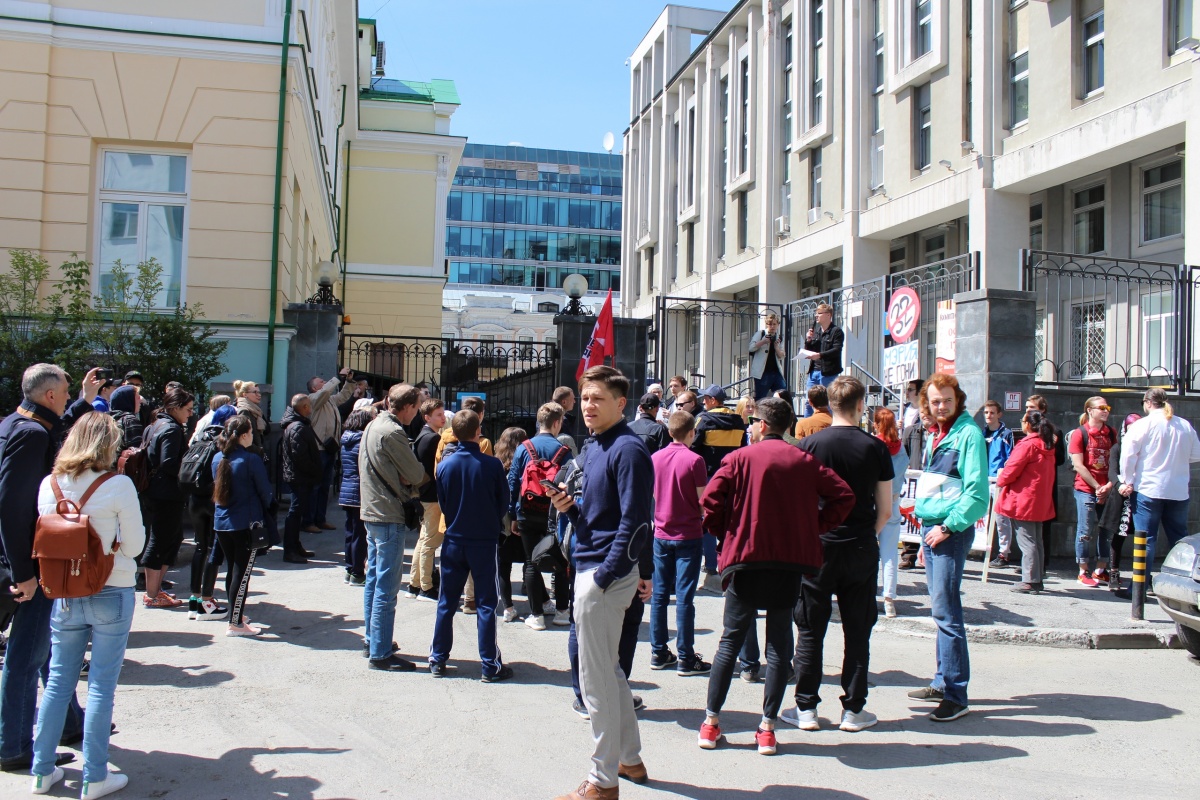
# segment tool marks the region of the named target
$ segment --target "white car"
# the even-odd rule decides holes
[[[1175,621],[1179,637],[1190,654],[1200,660],[1200,534],[1192,534],[1180,540],[1169,552],[1159,573],[1154,575],[1153,586],[1161,608]]]

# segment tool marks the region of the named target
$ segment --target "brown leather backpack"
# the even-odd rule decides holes
[[[51,485],[57,502],[55,512],[39,516],[36,524],[32,554],[39,562],[39,581],[45,595],[53,600],[91,596],[103,589],[113,569],[115,553],[120,543],[119,531],[113,542],[111,552],[106,554],[102,543],[82,509],[95,491],[117,473],[105,472],[92,483],[77,503],[64,497],[55,475],[51,477]]]

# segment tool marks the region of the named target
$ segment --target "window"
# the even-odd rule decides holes
[[[646,269],[646,294],[652,294],[654,290],[654,281],[655,277],[654,273],[655,267],[654,265],[655,251],[654,247],[649,247],[645,249]]]
[[[873,0],[874,21],[873,58],[871,76],[871,128],[872,132],[869,144],[870,163],[869,174],[869,188],[876,191],[884,185],[884,142],[882,108],[886,78],[885,43],[883,28],[884,0]]]
[[[691,207],[694,203],[694,183],[696,155],[695,151],[696,139],[696,111],[693,104],[687,111],[687,151],[686,156],[687,160],[686,187],[686,206]]]
[[[781,216],[790,221],[791,211],[791,166],[792,158],[791,154],[785,151],[782,161],[782,168],[783,178],[781,188]]]
[[[1043,206],[1040,202],[1031,206],[1029,211],[1030,229],[1030,249],[1037,250],[1043,249]]]
[[[813,212],[819,212],[822,206],[822,149],[818,147],[811,150],[809,160],[810,171],[809,194],[810,224],[815,221]]]
[[[1186,48],[1190,40],[1195,40],[1193,29],[1193,0],[1172,0],[1171,17],[1172,32],[1171,39],[1173,45],[1172,52]]]
[[[535,358],[533,345],[535,341],[533,335],[518,335],[517,340],[519,344],[519,358],[523,360],[529,360]]]
[[[748,246],[749,204],[749,195],[748,191],[742,191],[737,194],[738,219],[737,226],[737,244],[739,252],[745,251]]]
[[[1071,306],[1071,369],[1072,377],[1077,378],[1103,374],[1105,363],[1105,310],[1104,303],[1090,303]]]
[[[914,169],[923,170],[929,167],[931,163],[931,143],[932,131],[931,108],[931,85],[927,83],[914,88],[913,93],[914,158]]]
[[[906,249],[903,245],[896,247],[890,247],[889,252],[889,272],[893,273],[903,271],[906,267]]]
[[[811,0],[811,35],[812,39],[811,54],[811,76],[809,129],[822,123],[823,116],[824,84],[824,58],[823,54],[825,39],[824,10],[824,0]]]
[[[1082,40],[1083,92],[1084,98],[1104,88],[1104,12],[1100,12],[1084,20],[1082,28]]]
[[[912,50],[915,58],[919,58],[932,50],[932,26],[933,4],[932,0],[914,0],[915,6]]]
[[[1014,127],[1027,121],[1029,112],[1028,72],[1028,51],[1016,55],[1009,61],[1009,79],[1010,127]]]
[[[154,301],[157,308],[172,308],[183,302],[184,244],[188,188],[188,159],[186,155],[116,151],[103,151],[99,196],[100,223],[98,227],[98,293],[114,291],[112,269],[119,260],[128,275],[135,278],[137,264],[153,258],[162,266],[162,289]]]
[[[729,82],[727,78],[720,81],[721,140],[721,164],[719,178],[722,192],[727,184],[728,176],[728,162],[730,110]]]
[[[739,174],[745,173],[749,165],[749,137],[750,115],[750,73],[749,60],[748,56],[740,61],[740,85],[741,115],[739,121],[740,147]]]
[[[685,275],[690,276],[694,274],[695,270],[695,229],[693,221],[684,225],[685,247]]]
[[[782,130],[782,139],[785,154],[790,146],[792,135],[792,84],[793,62],[793,26],[789,19],[783,24],[782,45],[782,86],[783,98],[781,118]]]
[[[557,314],[560,310],[559,304],[552,302],[539,302],[537,305],[537,311],[541,313],[553,313]]]
[[[1182,180],[1183,165],[1181,160],[1175,160],[1142,170],[1142,244],[1182,236],[1182,213],[1183,209]]]
[[[1174,320],[1173,292],[1157,292],[1141,297],[1142,328],[1142,366],[1152,374],[1170,374],[1174,360]]]
[[[1074,252],[1078,254],[1090,254],[1103,252],[1105,248],[1105,198],[1106,188],[1104,184],[1075,191],[1073,197],[1073,236]]]
[[[930,264],[944,260],[946,257],[946,235],[942,233],[927,237],[923,241],[923,264]]]

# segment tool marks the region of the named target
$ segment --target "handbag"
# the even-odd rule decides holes
[[[545,572],[566,569],[568,565],[560,543],[555,532],[548,530],[538,542],[533,547],[530,559],[539,571]]]
[[[248,532],[249,536],[249,541],[248,545],[250,550],[254,551],[269,547],[270,543],[266,525],[261,521],[251,522]]]

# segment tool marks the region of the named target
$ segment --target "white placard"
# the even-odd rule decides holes
[[[883,357],[882,382],[888,386],[905,385],[908,381],[917,379],[919,374],[919,342],[915,339],[905,343],[883,349]]]

